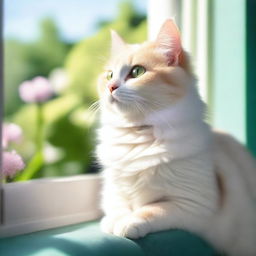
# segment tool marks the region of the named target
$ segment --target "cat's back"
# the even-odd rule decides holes
[[[223,174],[228,179],[236,176],[240,176],[245,182],[248,186],[255,199],[256,199],[256,161],[247,149],[234,138],[230,135],[219,131],[214,131],[215,153],[215,163],[217,167]]]
[[[230,247],[230,255],[255,255],[256,247],[256,206],[254,202],[256,199],[256,161],[243,145],[242,145],[230,135],[220,132],[214,132],[215,152],[214,150],[215,170],[218,178],[217,179],[220,202],[220,208],[215,220],[212,223],[210,235],[213,241],[216,239],[217,243],[221,243],[220,247]],[[220,238],[218,242],[216,237]],[[229,234],[235,234],[232,236]]]

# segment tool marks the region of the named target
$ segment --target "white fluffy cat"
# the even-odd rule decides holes
[[[190,68],[188,57],[182,48],[178,29],[172,20],[167,20],[161,28],[156,41],[135,45],[126,44],[116,33],[112,31],[112,41],[111,58],[106,67],[106,72],[100,76],[98,89],[100,94],[101,126],[98,132],[99,144],[97,148],[97,157],[104,168],[103,173],[104,181],[102,195],[102,208],[105,214],[101,224],[103,232],[135,239],[144,236],[149,233],[174,228],[178,228],[197,233],[206,239],[218,249],[231,255],[248,256],[256,255],[256,165],[248,152],[230,136],[214,132],[204,120],[205,106],[198,95],[195,78]]]

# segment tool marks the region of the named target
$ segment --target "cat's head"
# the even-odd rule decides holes
[[[112,31],[112,42],[110,59],[105,68],[105,72],[99,77],[98,90],[102,107],[114,112],[123,114],[130,118],[139,119],[144,117],[148,114],[166,108],[177,102],[187,94],[188,88],[194,78],[189,65],[187,56],[183,51],[179,32],[175,24],[172,20],[167,20],[161,28],[156,40],[151,42],[147,42],[140,44],[126,44],[123,40],[116,32]]]

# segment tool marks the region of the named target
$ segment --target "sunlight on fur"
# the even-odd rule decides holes
[[[98,131],[98,144],[96,152],[103,169],[102,173],[104,181],[102,195],[102,208],[105,214],[100,226],[104,232],[135,239],[154,232],[176,228],[183,229],[196,233],[206,239],[217,249],[225,252],[229,255],[248,256],[256,255],[256,166],[254,160],[244,147],[230,136],[213,131],[205,121],[205,105],[198,93],[195,77],[191,69],[188,55],[182,48],[179,31],[172,20],[167,20],[163,25],[155,41],[132,45],[125,43],[116,32],[112,31],[111,55],[103,73],[99,78],[98,87],[101,125]]]

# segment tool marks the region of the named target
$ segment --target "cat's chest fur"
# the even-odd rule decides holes
[[[184,186],[189,187],[196,182],[208,185],[208,177],[204,175],[194,175],[204,170],[207,174],[207,169],[211,168],[210,161],[205,154],[201,154],[197,157],[187,157],[187,159],[177,159],[177,145],[180,141],[181,146],[184,147],[184,143],[189,143],[185,136],[181,138],[176,136],[168,139],[162,139],[156,138],[154,129],[149,126],[122,128],[111,126],[103,126],[98,133],[99,138],[101,142],[97,148],[97,154],[104,168],[104,175],[106,191],[114,189],[123,197],[130,201],[133,209],[149,203],[167,198],[174,198],[179,196]]]
[[[121,128],[120,127],[104,126],[99,130],[98,135],[101,142],[98,146],[97,150],[97,154],[101,162],[105,168],[120,169],[123,174],[129,175],[133,172],[141,171],[158,164],[163,161],[168,156],[168,152],[165,146],[162,142],[155,138],[152,127],[148,126],[133,127]]]

